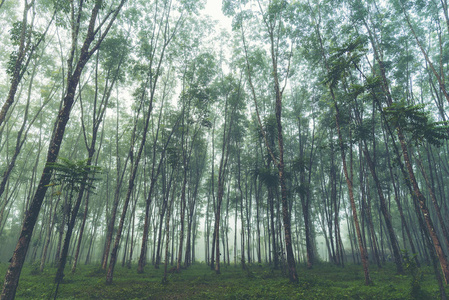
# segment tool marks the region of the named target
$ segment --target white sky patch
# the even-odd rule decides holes
[[[232,30],[232,18],[224,16],[222,12],[222,0],[207,0],[207,2],[205,6],[205,9],[201,12],[207,15],[211,16],[212,19],[217,20],[218,20],[219,24],[218,26],[223,28],[230,33]]]

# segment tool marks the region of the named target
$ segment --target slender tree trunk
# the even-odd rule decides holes
[[[223,196],[223,188],[221,184],[219,182],[217,197],[217,205],[215,215],[214,237],[215,253],[215,270],[216,274],[220,274],[221,273],[220,268],[220,257],[219,236],[219,229],[221,210],[221,203]]]
[[[401,217],[401,221],[403,228],[404,229],[405,229],[412,252],[413,253],[417,253],[410,231],[410,230],[405,218],[401,202],[399,196],[399,191],[396,182],[396,177],[394,173],[393,175],[393,168],[392,168],[390,159],[388,142],[385,133],[385,131],[383,131],[384,138],[387,156],[389,170],[390,176],[392,182],[394,193],[394,198],[397,205],[397,207]],[[417,266],[420,267],[420,263],[418,257],[419,256],[414,256],[414,259]],[[404,246],[405,244],[405,238],[404,240]]]
[[[392,246],[394,259],[396,266],[397,271],[399,274],[403,274],[402,259],[400,252],[399,246],[393,227],[391,220],[391,216],[388,210],[386,200],[383,194],[382,188],[376,172],[375,167],[367,148],[366,141],[364,141],[364,146],[363,151],[364,149],[365,158],[370,169],[376,187],[380,202],[380,209],[384,218],[390,240]]]
[[[239,194],[240,202],[240,207],[241,229],[241,265],[243,269],[246,269],[245,254],[245,232],[243,208],[243,198],[244,198],[242,189],[241,184],[241,170],[240,149],[240,145],[236,144],[237,152],[237,186]],[[249,249],[249,244],[247,246]],[[234,229],[237,230],[237,228]],[[249,236],[249,231],[248,234]]]
[[[53,214],[52,211],[53,205],[51,205],[51,208],[48,215],[53,216],[53,218],[49,218],[47,225],[46,239],[44,243],[44,247],[42,251],[41,261],[40,266],[40,270],[41,274],[43,272],[48,253],[48,251],[51,239],[52,232],[55,224],[55,219],[60,198],[58,196],[58,200],[55,204]]]
[[[137,273],[143,273],[144,271],[144,267],[146,263],[147,251],[148,237],[149,233],[150,221],[150,207],[152,200],[152,196],[156,181],[156,178],[152,178],[151,181],[149,191],[146,200],[144,220],[144,228],[143,232],[142,237],[141,251],[139,259]]]
[[[413,189],[415,195],[414,199],[419,205],[421,211],[427,228],[442,269],[446,284],[449,282],[449,265],[432,221],[426,202],[426,198],[422,193],[416,180],[412,164],[409,156],[407,144],[401,127],[397,127],[396,131],[399,141],[406,170],[408,174],[408,179],[410,180],[410,184]],[[379,65],[381,80],[382,78],[382,88],[386,96],[387,104],[390,107],[393,103],[386,74],[384,62],[380,58],[379,53],[372,33],[365,20],[363,20],[369,36],[374,52],[374,57]],[[374,94],[376,102],[380,105],[379,99]]]
[[[444,252],[437,234],[430,216],[430,213],[427,207],[426,203],[426,199],[421,192],[415,177],[412,165],[411,165],[406,144],[401,130],[398,127],[398,134],[403,154],[403,158],[405,162],[406,169],[408,170],[409,176],[418,202],[424,218],[425,223],[427,227],[436,252],[440,263],[446,284],[448,284],[449,280],[449,265],[446,256]]]
[[[168,194],[170,189],[168,188],[167,192],[163,196],[163,201],[161,210],[160,215],[159,226],[157,242],[156,255],[156,260],[154,265],[155,269],[159,269],[160,260],[162,253],[161,255],[160,251],[162,240],[162,229],[164,217],[165,214],[167,209],[167,205],[168,199],[167,200]]]
[[[167,282],[168,265],[169,259],[169,254],[170,232],[170,221],[173,204],[176,192],[176,185],[177,184],[173,185],[173,189],[172,193],[171,198],[168,205],[167,212],[165,228],[165,232],[166,236],[165,241],[165,252],[164,271],[164,275],[162,281],[163,283]]]
[[[146,140],[150,117],[152,109],[152,100],[150,100],[150,105],[146,113],[145,118],[145,123],[144,128],[142,132],[142,139],[136,154],[135,161],[131,163],[131,170],[129,179],[128,184],[128,188],[123,207],[118,229],[116,235],[114,246],[111,251],[110,262],[109,267],[107,272],[106,283],[111,285],[113,278],[113,274],[115,266],[117,259],[117,254],[119,246],[123,228],[126,217],[127,210],[131,196],[133,192],[135,183],[135,179]],[[133,155],[130,156],[133,158]],[[150,98],[153,99],[153,97]]]
[[[191,260],[192,234],[192,230],[193,214],[192,216],[189,212],[187,222],[187,231],[186,246],[184,263],[185,267],[187,267],[191,265]]]
[[[88,206],[90,193],[89,192],[86,196],[85,203],[85,207],[84,211],[83,218],[78,239],[77,245],[73,262],[71,272],[74,273],[75,273],[77,264],[79,257],[81,245],[82,240],[85,226],[87,218],[88,212]]]
[[[258,264],[262,264],[261,241],[260,220],[260,207],[259,198],[261,194],[260,188],[261,187],[257,185],[257,179],[255,176],[254,183],[255,192],[256,210],[256,220],[257,240],[257,258]]]
[[[271,240],[271,250],[270,252],[273,256],[274,269],[278,269],[279,267],[279,257],[276,242],[275,226],[274,221],[275,216],[274,207],[274,202],[273,187],[268,187],[268,198],[270,210],[270,220]]]
[[[180,225],[179,240],[179,244],[177,260],[177,272],[180,272],[183,251],[184,235],[185,216],[186,204],[186,196],[187,174],[187,161],[186,163],[187,158],[185,156],[183,166],[184,172],[182,188],[181,192],[180,213]]]
[[[423,176],[428,187],[430,197],[434,206],[435,212],[441,228],[443,239],[446,245],[447,249],[449,249],[449,236],[448,231],[443,218],[440,207],[436,199],[436,197],[434,193],[434,189],[431,185],[431,183],[426,172],[425,171],[421,161],[419,158],[414,158],[417,162]],[[430,159],[429,162],[430,164]]]
[[[151,173],[150,178],[150,186],[148,194],[146,200],[143,236],[142,237],[141,251],[138,264],[138,273],[143,273],[146,260],[147,245],[148,241],[149,227],[149,222],[150,206],[152,202],[153,195],[154,189],[156,185],[157,180],[161,171],[162,164],[164,160],[166,150],[170,142],[172,136],[178,123],[176,122],[167,139],[161,152],[159,160],[156,167],[156,149],[161,126],[162,114],[162,110],[164,102],[162,100],[158,121],[155,140],[153,144],[153,155]],[[162,225],[163,213],[162,215],[160,223],[160,229]],[[166,98],[163,96],[163,100]],[[158,256],[158,253],[155,254]]]
[[[91,49],[89,50],[91,44],[94,40],[96,31],[94,29],[98,13],[101,7],[102,1],[98,1],[93,8],[87,32],[86,38],[80,51],[79,59],[74,69],[73,73],[70,72],[67,79],[67,91],[63,101],[63,105],[59,113],[55,130],[50,142],[47,156],[46,165],[44,169],[38,186],[24,220],[18,242],[12,258],[11,263],[6,274],[1,297],[3,299],[14,299],[20,275],[35,225],[52,175],[52,168],[47,164],[56,162],[66,127],[74,100],[77,86],[84,67],[92,55],[99,47],[102,39]],[[126,0],[122,0],[115,11],[102,35],[103,39],[108,32],[125,1]],[[75,43],[71,46],[75,47]]]
[[[367,201],[366,199],[367,195],[370,195],[369,185],[366,185],[366,193],[363,189],[362,196],[362,200],[366,209],[365,213],[368,225],[369,239],[371,243],[371,245],[372,253],[376,262],[378,268],[382,268],[382,266],[380,258],[377,238],[374,226],[372,213],[371,206],[371,199],[370,197]]]
[[[344,173],[349,192],[350,199],[352,211],[354,222],[356,229],[359,246],[364,272],[365,278],[365,284],[367,285],[371,284],[371,280],[369,272],[368,259],[364,248],[361,234],[360,227],[358,220],[358,215],[353,193],[353,186],[348,174],[346,163],[345,153],[344,153],[342,136],[340,127],[339,116],[339,111],[332,89],[331,90],[331,94],[334,100],[334,106],[336,110],[336,122],[338,134],[338,138],[340,143],[340,148],[343,166]]]
[[[131,196],[134,186],[134,181],[138,166],[140,158],[141,151],[139,151],[139,154],[135,164],[133,166],[129,180],[128,190],[123,207],[121,216],[115,239],[114,246],[111,251],[109,267],[107,272],[106,281],[107,284],[111,284],[113,279],[113,274],[116,262],[117,262],[117,257],[119,245],[123,228],[126,217],[127,210]],[[140,147],[143,148],[143,146]]]

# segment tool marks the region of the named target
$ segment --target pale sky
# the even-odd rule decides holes
[[[232,30],[231,26],[232,22],[232,18],[226,17],[223,14],[221,9],[222,7],[222,0],[207,0],[207,1],[204,11],[203,9],[203,13],[209,15],[214,19],[219,21],[219,24],[229,32],[233,31]]]

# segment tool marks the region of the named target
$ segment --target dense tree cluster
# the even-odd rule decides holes
[[[99,263],[106,272],[106,283],[112,283],[117,262],[130,269],[135,262],[138,273],[151,272],[148,265],[165,268],[165,281],[170,270],[179,272],[196,261],[204,261],[219,274],[223,265],[265,263],[282,270],[295,283],[301,264],[311,269],[316,262],[328,261],[342,267],[347,263],[362,263],[366,284],[370,284],[370,264],[380,268],[388,260],[394,262],[398,273],[404,272],[404,258],[433,266],[442,297],[449,278],[449,202],[449,135],[448,116],[449,98],[446,83],[449,78],[449,13],[447,0],[379,1],[329,0],[223,0],[222,12],[232,19],[232,32],[227,32],[201,13],[206,1],[186,0],[95,0],[1,0],[0,5],[0,130],[0,260],[11,262],[3,286],[2,299],[13,299],[24,262],[37,264],[41,272],[49,263],[57,266],[55,281],[58,285],[69,267],[73,273],[79,263]]]

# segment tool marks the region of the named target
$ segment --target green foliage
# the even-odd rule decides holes
[[[23,32],[24,28],[22,27],[24,26],[22,21],[18,21],[13,23],[11,28],[9,32],[10,34],[11,43],[16,49],[11,52],[9,59],[7,63],[7,74],[12,75],[16,70],[16,63],[18,59],[22,59],[22,62],[28,58],[30,54],[30,49],[36,46],[39,40],[43,39],[43,34],[37,31],[33,30],[30,25],[26,24],[25,31]],[[22,55],[19,52],[19,46],[24,33],[24,37],[29,36],[31,44],[32,45],[28,45],[28,52],[24,47]],[[23,63],[19,65],[19,73],[23,73],[25,66]],[[20,54],[23,57],[19,57]]]
[[[102,54],[101,58],[103,62],[105,69],[109,72],[114,71],[119,68],[121,64],[125,64],[129,54],[129,40],[125,37],[119,34],[115,34],[115,36],[107,37],[102,43],[100,49]],[[123,80],[124,76],[123,71],[117,74],[119,80]]]
[[[425,141],[435,146],[441,146],[444,140],[449,139],[449,127],[448,122],[433,122],[430,117],[430,113],[424,111],[425,105],[409,105],[404,102],[393,103],[390,107],[384,109],[389,121],[393,127],[401,127],[406,132],[410,134],[413,142],[418,145]]]
[[[222,3],[222,10],[224,15],[229,17],[235,15],[237,10],[240,5],[244,6],[247,2],[248,4],[248,0],[242,1],[243,0],[238,1],[234,0],[223,0]]]
[[[30,269],[30,273],[28,274],[35,276],[40,275],[42,274],[40,270],[40,263],[38,262],[34,262],[36,263],[31,264]]]
[[[55,10],[61,12],[68,14],[70,11],[70,1],[60,0],[53,0],[53,5]]]
[[[244,21],[249,19],[253,17],[254,13],[253,11],[249,10],[244,10],[234,15],[234,17],[232,21],[232,27],[233,31],[237,31],[241,29],[242,26]]]
[[[18,21],[14,23],[13,22],[12,27],[9,32],[10,33],[12,45],[17,46],[21,43],[20,42],[22,34],[23,27],[23,23],[22,21]]]
[[[407,251],[403,250],[403,260],[405,269],[409,272],[411,276],[410,285],[410,294],[413,299],[426,299],[430,296],[427,292],[422,289],[422,284],[424,277],[424,275],[420,268],[417,265],[415,261],[416,254],[413,254],[411,257]]]
[[[268,187],[277,187],[279,183],[278,182],[279,176],[276,171],[275,169],[271,168],[270,169],[266,168],[261,168],[259,167],[254,169],[253,174],[256,176],[258,176],[260,181]]]
[[[205,1],[203,0],[181,0],[180,3],[180,11],[186,12],[186,11],[190,13],[198,14],[199,9],[203,9],[205,4]]]
[[[53,179],[53,183],[50,185],[63,185],[64,189],[69,190],[78,191],[82,183],[86,183],[86,190],[94,190],[95,188],[92,182],[98,179],[93,176],[100,172],[100,168],[95,166],[88,165],[88,160],[72,161],[68,159],[59,157],[60,162],[48,163],[47,166],[54,170]]]
[[[373,137],[372,134],[373,127],[374,123],[372,119],[368,118],[363,120],[361,124],[354,126],[354,132],[353,136],[354,142],[360,140],[371,141]]]
[[[117,267],[113,285],[105,285],[105,274],[99,265],[79,266],[76,274],[67,274],[65,282],[60,285],[58,299],[343,299],[419,299],[419,296],[410,294],[410,281],[411,275],[396,275],[394,265],[387,264],[384,269],[372,269],[372,277],[376,284],[367,287],[363,283],[363,272],[359,265],[349,265],[344,268],[340,268],[330,264],[325,263],[316,265],[314,269],[310,270],[300,269],[298,284],[291,284],[282,274],[280,270],[274,270],[268,266],[247,265],[247,270],[243,270],[238,266],[232,266],[222,269],[222,275],[217,275],[205,264],[196,264],[180,273],[174,273],[165,284],[160,283],[163,276],[163,267],[157,270],[150,268],[146,274],[137,274],[134,267],[130,269]],[[26,265],[23,274],[15,299],[47,299],[54,289],[53,276],[55,269],[51,268],[46,269],[40,276],[30,275],[33,265]],[[438,286],[430,276],[424,276],[421,282],[421,286],[423,299],[438,299]],[[0,271],[5,273],[7,264],[0,264]],[[428,268],[423,268],[422,272],[427,274],[433,272]]]
[[[355,38],[347,40],[342,46],[333,48],[331,51],[332,54],[329,59],[329,71],[325,80],[326,85],[327,83],[332,88],[336,87],[337,83],[344,77],[346,71],[359,63],[361,59],[365,54],[366,50],[364,47],[366,40],[360,37]]]

